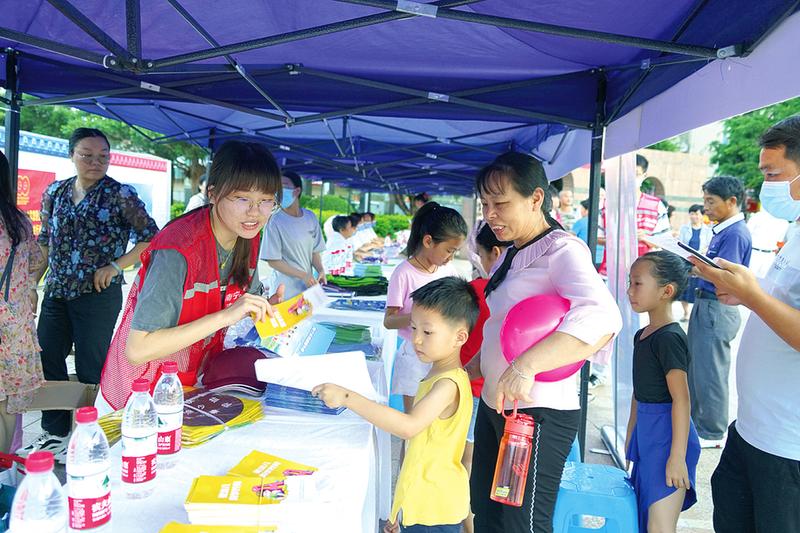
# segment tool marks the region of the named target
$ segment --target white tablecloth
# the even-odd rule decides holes
[[[374,427],[347,410],[338,416],[309,414],[267,407],[265,419],[249,426],[230,431],[199,447],[182,450],[180,460],[174,469],[157,473],[155,493],[145,500],[127,500],[121,493],[120,471],[121,459],[121,444],[112,447],[112,517],[114,533],[137,533],[158,532],[168,521],[189,522],[183,506],[193,479],[200,475],[223,475],[252,450],[258,450],[317,467],[317,500],[312,503],[294,503],[288,500],[269,507],[268,512],[273,514],[280,533],[303,533],[315,531],[351,533],[360,531],[372,533],[377,530],[378,483],[384,480],[378,474],[377,436]]]

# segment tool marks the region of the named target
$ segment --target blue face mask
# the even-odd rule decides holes
[[[790,185],[798,179],[799,175],[790,181],[779,181],[775,182],[767,181],[764,182],[759,196],[762,204],[765,210],[774,217],[785,220],[794,221],[800,218],[800,201],[794,199],[791,195]]]
[[[281,202],[281,206],[284,210],[289,208],[293,203],[295,199],[294,196],[294,190],[285,189],[283,192]]]

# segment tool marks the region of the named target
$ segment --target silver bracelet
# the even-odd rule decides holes
[[[511,361],[510,366],[515,373],[521,378],[527,380],[531,380],[534,378],[524,375],[520,370],[516,368],[515,361]]]
[[[123,269],[118,265],[116,261],[111,261],[110,264],[113,268],[114,267],[118,274],[123,274]]]

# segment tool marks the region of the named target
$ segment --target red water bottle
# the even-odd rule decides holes
[[[522,505],[532,449],[532,439],[534,431],[534,419],[529,415],[517,413],[517,402],[515,401],[512,415],[502,414],[506,420],[503,436],[501,440],[490,498],[495,501],[508,505],[519,507]]]

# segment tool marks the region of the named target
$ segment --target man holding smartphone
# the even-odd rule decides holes
[[[719,448],[723,445],[729,418],[728,380],[730,365],[731,343],[736,336],[741,325],[741,317],[737,308],[724,305],[718,301],[714,284],[700,279],[696,293],[696,301],[691,313],[688,328],[688,339],[690,355],[689,381],[690,395],[692,399],[691,414],[703,448]],[[704,211],[715,224],[712,228],[712,238],[706,255],[712,259],[718,257],[748,267],[752,250],[751,237],[740,209],[744,199],[744,188],[741,180],[733,177],[714,177],[703,184]]]
[[[716,260],[722,269],[711,268],[697,260],[691,259],[702,276],[714,284],[719,302],[732,305],[742,304],[752,310],[744,331],[737,359],[736,377],[739,400],[737,418],[730,426],[727,442],[711,481],[714,506],[714,528],[717,533],[779,533],[800,531],[800,413],[796,384],[800,373],[800,239],[792,239],[782,248],[763,280],[758,280],[748,268],[722,260]],[[760,196],[763,208],[778,219],[800,220],[800,115],[795,115],[769,128],[760,139],[761,150],[759,164],[765,180]]]

